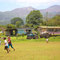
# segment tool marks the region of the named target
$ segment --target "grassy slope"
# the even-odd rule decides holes
[[[20,37],[16,38],[17,37],[11,37],[13,46],[15,47],[16,51],[13,51],[10,47],[11,50],[9,54],[6,53],[6,51],[4,51],[4,45],[1,45],[0,48],[0,60],[6,60],[4,59],[9,60],[60,60],[60,37],[53,37],[49,38],[49,43],[48,44],[46,43],[44,38],[38,39],[37,39],[33,40],[35,39],[27,40],[25,36],[24,38]]]

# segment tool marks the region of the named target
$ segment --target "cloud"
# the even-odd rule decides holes
[[[0,0],[0,10],[5,11],[6,10],[10,10],[16,8],[26,7],[31,6],[38,9],[44,9],[50,6],[56,5],[60,5],[60,0]]]
[[[37,3],[35,4],[40,3],[48,3],[51,2],[49,3],[55,2],[53,3],[60,2],[59,0],[13,0],[16,2],[21,3],[19,2],[26,3]]]
[[[35,4],[40,3],[47,3],[51,1],[49,0],[14,0],[17,2],[28,3],[37,3]]]
[[[54,2],[60,2],[60,0],[51,0]]]
[[[0,0],[0,2],[11,2],[22,3],[43,3],[54,2],[60,2],[59,0]]]
[[[33,6],[33,5],[37,6],[42,5],[51,5],[56,4],[54,5],[59,4],[60,1],[58,0],[14,0],[17,4],[18,5],[21,3],[27,5]]]

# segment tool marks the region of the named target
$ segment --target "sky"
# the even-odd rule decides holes
[[[0,0],[0,11],[3,11],[1,12],[6,11],[10,11],[17,8],[30,7],[30,6],[37,9],[44,9],[54,5],[60,5],[60,0]]]

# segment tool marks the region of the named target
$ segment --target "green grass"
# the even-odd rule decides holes
[[[7,54],[5,50],[4,49],[4,45],[1,45],[0,48],[0,60],[60,60],[60,36],[55,37],[51,37],[50,36],[49,41],[47,44],[45,40],[47,40],[45,38],[35,39],[29,39],[31,40],[26,39],[26,36],[22,37],[23,36],[19,37],[11,37],[12,41],[12,43],[15,49],[16,49],[14,52],[12,48],[9,49],[11,50],[10,53]],[[2,43],[3,43],[3,42],[2,41]]]
[[[21,37],[11,37],[13,43],[14,42],[45,42],[46,40],[46,38],[33,39],[25,39],[28,37],[24,36],[25,37],[19,36]],[[56,36],[58,37],[52,37],[48,38],[49,40],[49,42],[60,42],[60,36]]]

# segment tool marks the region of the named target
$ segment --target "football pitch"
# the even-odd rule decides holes
[[[35,40],[37,39],[33,40],[28,40],[24,41],[26,40],[20,41],[15,41],[17,42],[13,41],[12,42],[13,46],[15,49],[15,50],[14,52],[12,48],[10,48],[10,52],[9,53],[5,53],[7,52],[4,50],[4,45],[1,45],[0,48],[0,60],[60,60],[60,41],[55,41],[57,40],[53,41],[49,41],[47,44],[46,41],[36,41],[39,39]],[[52,39],[51,37],[50,39]],[[43,40],[42,38],[41,40]]]

